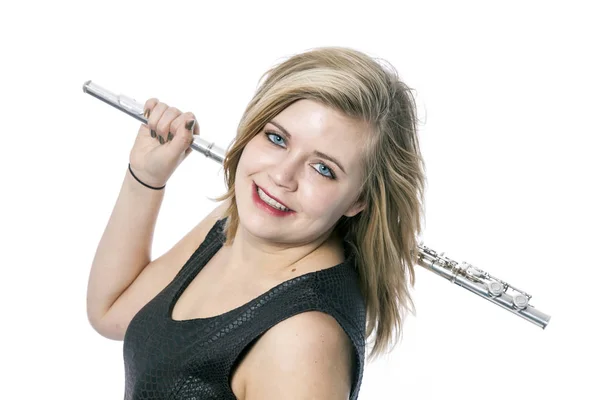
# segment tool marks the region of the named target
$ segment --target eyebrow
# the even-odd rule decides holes
[[[315,150],[313,154],[321,158],[323,158],[330,161],[334,163],[346,174],[346,172],[341,163],[338,161],[333,157],[319,151]],[[268,122],[274,125],[282,131],[288,138],[289,140],[292,137],[286,129],[284,128],[278,123],[273,120],[272,120]]]

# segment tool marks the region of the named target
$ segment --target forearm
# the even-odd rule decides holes
[[[154,231],[158,215],[164,196],[165,189],[159,190],[153,190],[143,186],[133,178],[127,169],[117,201],[98,246],[94,257],[88,282],[87,299],[87,310],[88,318],[92,324],[101,319],[117,299],[151,261],[151,249]]]

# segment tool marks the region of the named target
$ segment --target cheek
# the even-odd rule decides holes
[[[255,168],[257,163],[255,162],[256,158],[256,152],[254,152],[251,146],[250,142],[244,149],[241,156],[237,167],[236,174],[239,174],[239,176],[246,176],[252,173]]]
[[[270,153],[268,148],[259,142],[261,138],[257,136],[249,142],[244,149],[239,162],[238,169],[247,175],[251,174],[262,169],[265,166],[278,161],[273,159],[274,157],[273,153]]]
[[[303,191],[303,203],[305,206],[304,210],[309,212],[311,214],[318,215],[335,213],[335,210],[340,207],[340,205],[343,200],[340,192],[332,187],[328,187],[328,185],[320,184],[313,184],[306,184]]]

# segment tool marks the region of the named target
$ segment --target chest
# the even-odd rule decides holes
[[[257,298],[283,282],[304,274],[328,268],[340,262],[340,255],[335,253],[298,263],[285,274],[274,277],[259,277],[242,269],[229,270],[227,253],[221,248],[191,280],[175,300],[171,315],[172,319],[176,321],[215,317],[245,306]],[[249,374],[249,360],[260,356],[261,346],[257,346],[261,339],[257,339],[243,354],[231,370],[231,389],[238,399],[244,399],[245,383]]]
[[[176,321],[215,317],[245,305],[280,282],[280,280],[274,280],[260,279],[240,270],[239,272],[228,272],[222,253],[218,252],[191,281],[175,301],[171,316]]]
[[[216,317],[244,306],[280,283],[286,279],[260,279],[245,272],[233,273],[227,271],[223,254],[217,253],[189,283],[175,300],[171,315],[172,319],[177,321]],[[243,399],[248,366],[247,360],[252,356],[260,356],[255,353],[261,349],[255,345],[260,339],[250,347],[232,368],[231,373],[230,386],[237,399]]]

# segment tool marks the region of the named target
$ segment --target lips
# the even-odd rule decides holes
[[[253,189],[258,190],[258,188],[260,188],[266,195],[270,197],[274,200],[281,204],[288,209],[292,211],[294,211],[289,206],[279,199],[272,195],[266,190],[262,187],[260,187],[255,183],[254,184],[255,188]]]

